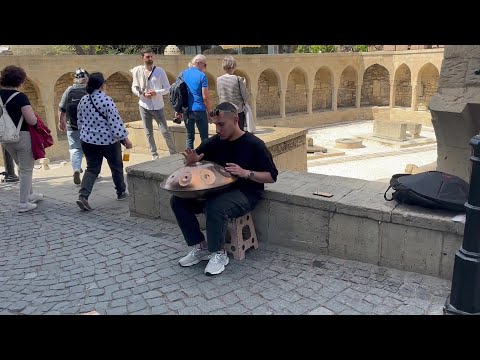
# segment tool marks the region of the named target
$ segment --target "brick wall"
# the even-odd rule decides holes
[[[361,92],[361,106],[389,106],[390,97],[390,87],[389,74],[387,69],[380,65],[376,64],[368,67],[364,74]]]
[[[119,73],[113,73],[107,80],[106,94],[112,98],[116,105],[122,119],[124,123],[140,120],[140,114],[138,108],[138,98],[131,92],[131,80]]]

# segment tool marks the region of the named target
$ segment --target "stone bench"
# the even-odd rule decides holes
[[[379,137],[384,139],[400,141],[404,141],[407,140],[407,131],[409,132],[412,138],[416,138],[420,137],[421,128],[422,124],[391,121],[379,120],[374,120],[373,127],[373,136]]]
[[[451,221],[455,213],[444,211],[436,211],[413,206],[399,205],[394,201],[386,202],[382,197],[389,184],[357,179],[293,171],[281,171],[275,184],[267,184],[261,199],[252,213],[255,218],[255,228],[259,243],[266,242],[322,254],[450,279],[452,274],[455,252],[460,248],[463,238],[464,224]],[[174,171],[183,166],[183,155],[177,154],[156,160],[126,167],[129,195],[130,214],[176,221],[170,206],[170,194],[161,188],[160,183]],[[331,192],[334,197],[326,198],[313,195],[315,191]]]

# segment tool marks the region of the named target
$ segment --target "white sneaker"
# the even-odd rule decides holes
[[[37,208],[37,204],[33,204],[33,203],[28,202],[26,203],[20,203],[19,205],[18,212],[22,213],[25,212],[32,210],[36,208]]]
[[[221,273],[225,270],[225,266],[229,264],[229,260],[228,256],[226,252],[218,252],[210,255],[210,259],[204,271],[205,274],[210,275],[216,275]]]
[[[39,202],[37,201],[43,200],[44,196],[43,194],[39,193],[33,193],[29,195],[27,199],[28,199],[28,202],[33,204],[34,203]]]
[[[209,260],[209,256],[210,254],[208,250],[199,248],[195,245],[192,250],[185,256],[179,260],[179,264],[184,267],[186,267],[194,265],[200,262],[200,261],[204,261]]]

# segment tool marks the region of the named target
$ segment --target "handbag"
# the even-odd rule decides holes
[[[240,79],[237,75],[237,78],[240,94],[242,98],[243,104],[243,110],[245,117],[246,128],[248,132],[253,133],[256,131],[256,125],[253,119],[253,114],[251,109],[249,105],[245,100],[243,97],[241,90],[240,83]]]

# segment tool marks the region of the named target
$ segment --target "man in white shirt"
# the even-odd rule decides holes
[[[165,71],[161,68],[153,65],[153,49],[146,48],[141,51],[142,60],[144,61],[144,65],[139,65],[129,71],[133,74],[132,91],[135,95],[139,97],[139,110],[144,126],[150,152],[153,160],[158,159],[158,153],[154,138],[153,131],[152,119],[155,119],[169,149],[170,154],[177,153],[172,133],[168,127],[163,109],[164,105],[163,96],[169,93],[170,85]]]

